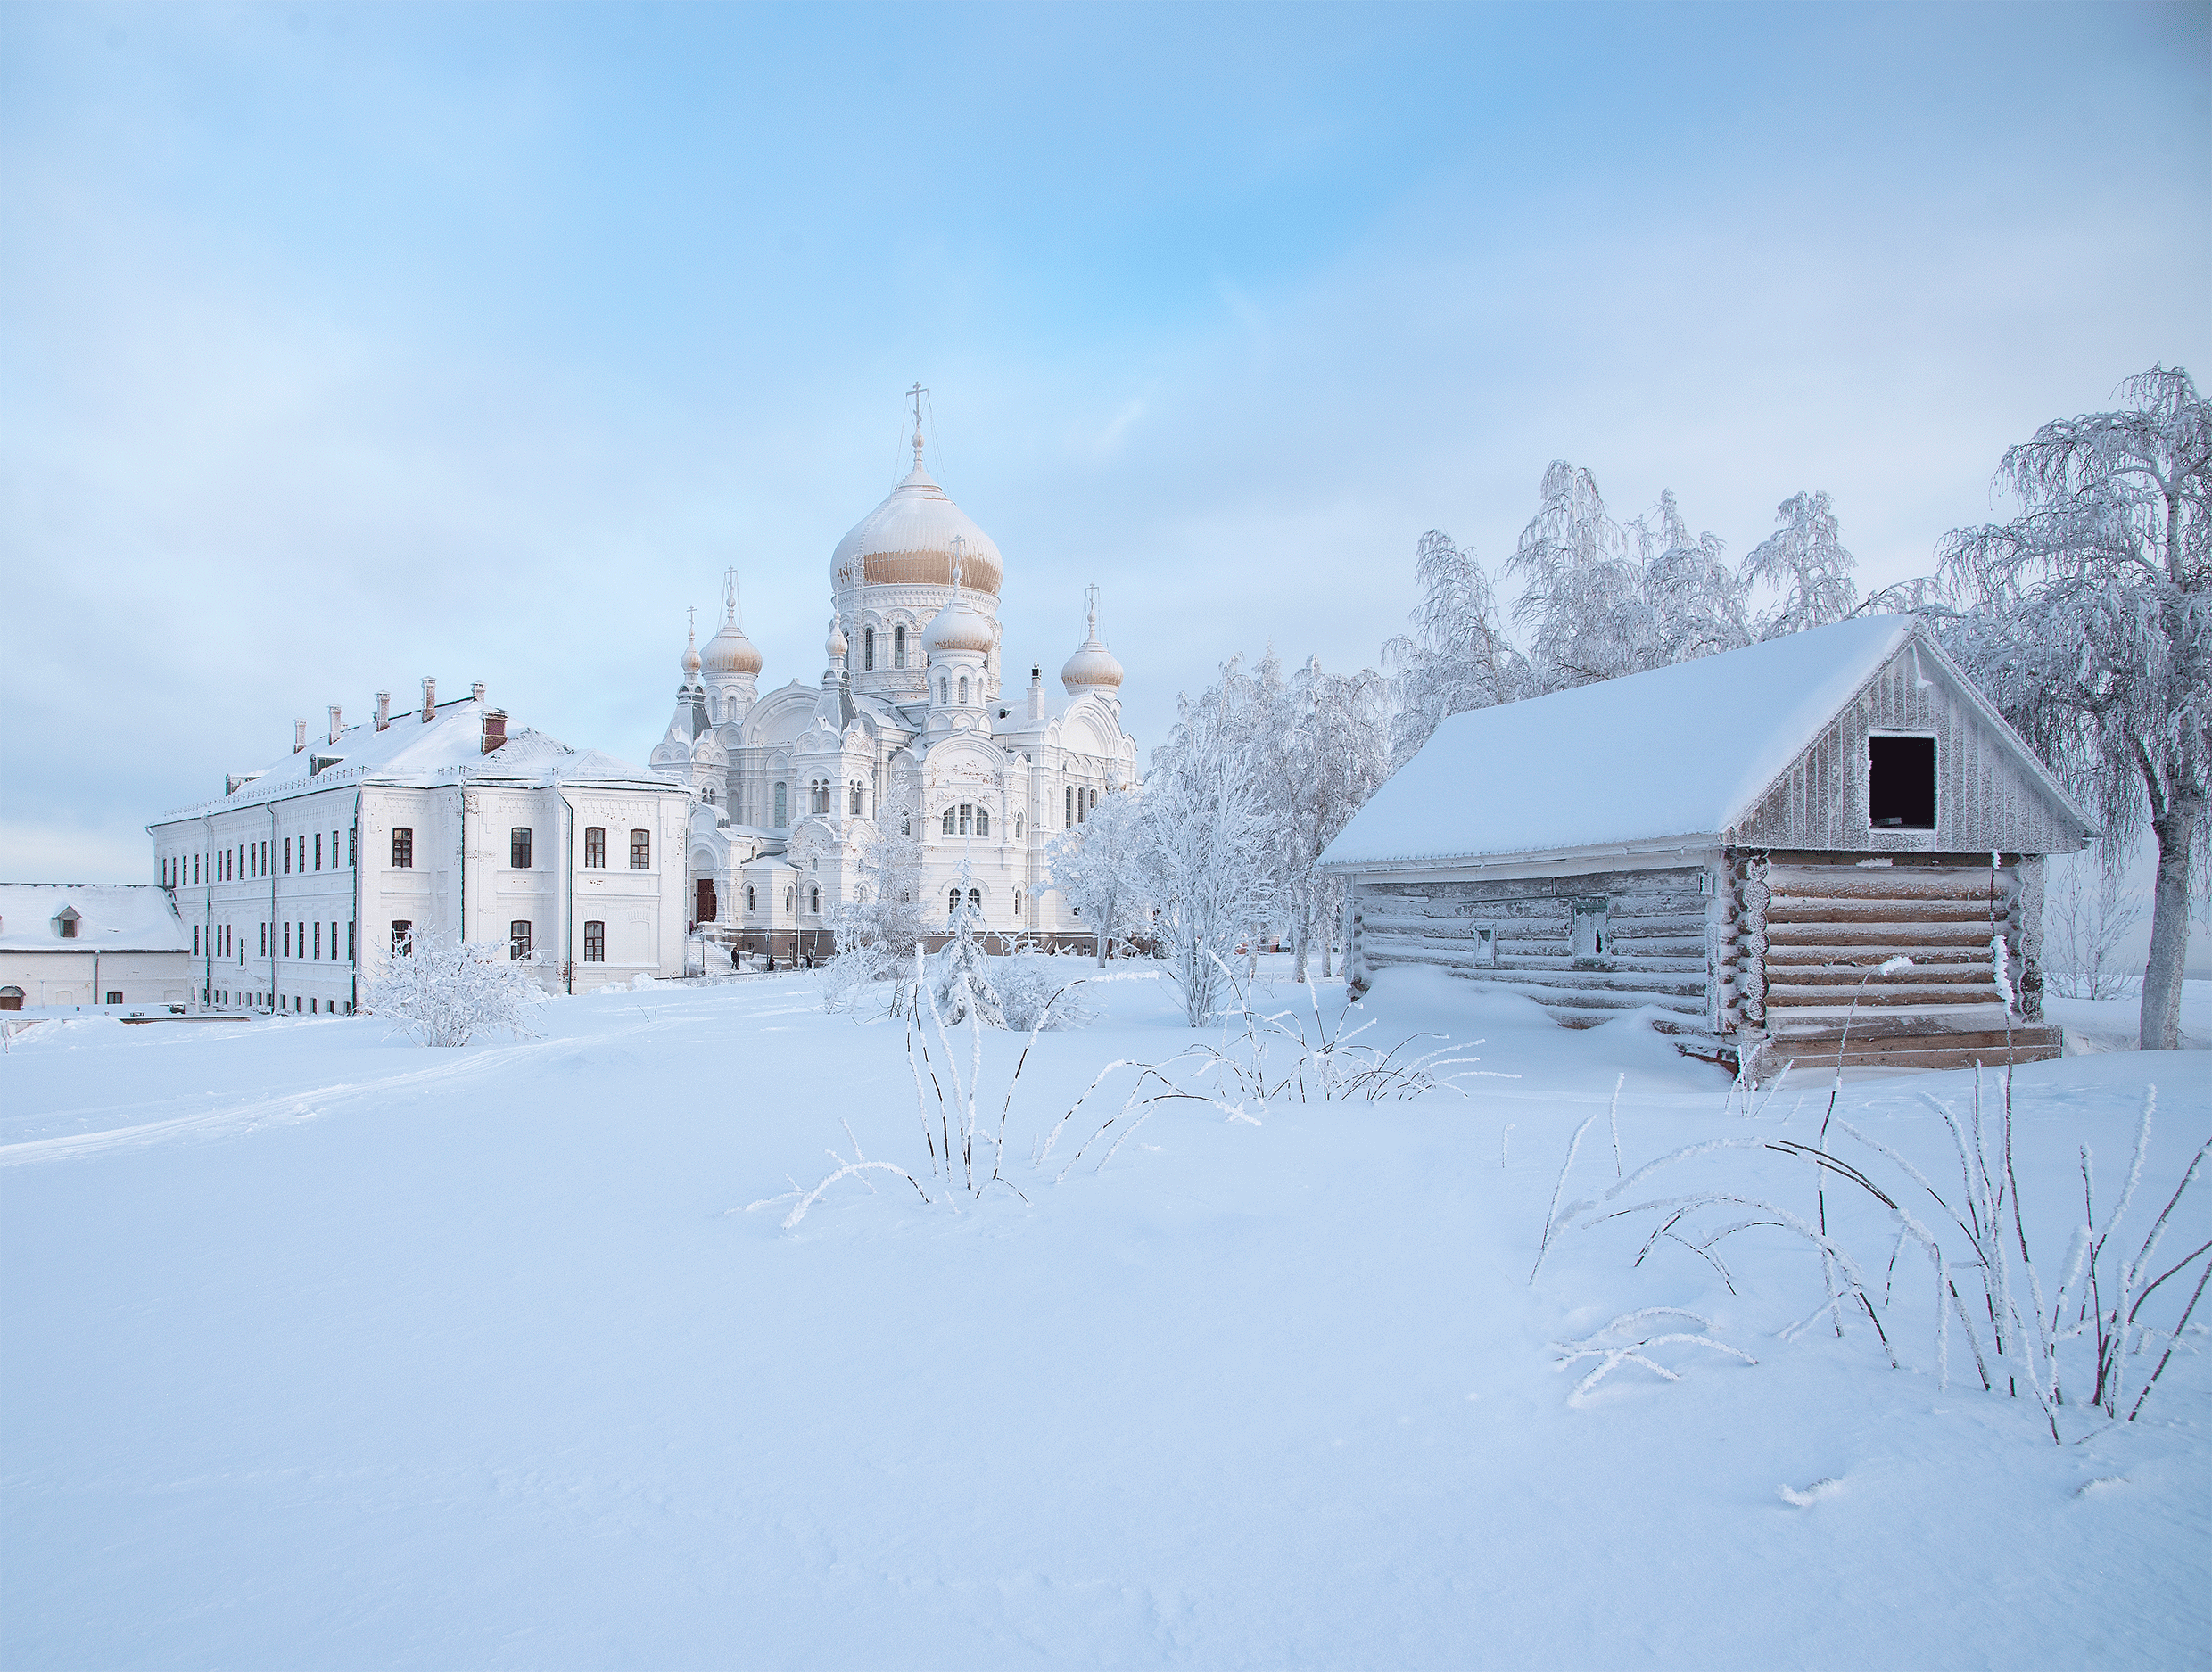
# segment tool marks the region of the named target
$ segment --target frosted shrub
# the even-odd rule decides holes
[[[464,944],[417,939],[383,960],[364,984],[361,1009],[384,1017],[424,1046],[460,1047],[487,1031],[519,1037],[532,1033],[527,1017],[547,998],[532,976],[530,962],[515,963],[504,941]]]
[[[1095,1012],[1073,989],[1079,982],[1079,965],[1073,960],[1026,952],[991,960],[988,976],[1001,1007],[1003,1025],[1011,1031],[1026,1033],[1083,1027],[1095,1020]]]

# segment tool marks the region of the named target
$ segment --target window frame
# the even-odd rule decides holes
[[[644,828],[631,828],[630,831],[630,869],[634,871],[648,871],[652,869],[651,857],[651,832]]]
[[[412,827],[394,827],[392,830],[392,869],[410,869],[414,868],[414,831]]]
[[[533,869],[533,827],[510,827],[510,842],[509,869]]]
[[[587,826],[584,831],[584,868],[600,869],[607,869],[607,831],[605,827]]]

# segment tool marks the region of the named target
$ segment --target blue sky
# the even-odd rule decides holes
[[[1589,465],[1618,512],[1642,510],[1665,488],[1740,554],[1792,491],[1828,489],[1869,580],[1919,572],[1945,529],[1990,514],[1989,474],[2002,449],[2158,359],[2212,376],[2212,29],[2207,7],[377,7],[15,5],[0,12],[0,517],[10,607],[0,684],[0,877],[72,880],[150,876],[144,821],[287,748],[293,718],[483,679],[521,722],[639,760],[667,721],[686,605],[711,607],[723,564],[738,565],[769,684],[820,677],[830,548],[900,468],[901,389],[930,385],[937,474],[1006,554],[1008,659],[1058,664],[1080,637],[1082,586],[1095,581],[1141,743],[1235,649],[1369,664],[1410,607],[1413,544],[1438,525],[1500,562],[1554,457]]]

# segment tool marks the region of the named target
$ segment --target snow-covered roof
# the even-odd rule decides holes
[[[1638,843],[1718,841],[1753,811],[1765,793],[1886,663],[1913,638],[2009,739],[2010,731],[1910,616],[1876,616],[1836,623],[1689,663],[1449,717],[1416,754],[1375,793],[1325,851],[1321,863],[1332,868],[1532,853]],[[2068,806],[2039,762],[2021,748],[2023,766]]]
[[[509,729],[504,745],[488,755],[482,751],[483,717],[491,704],[473,697],[439,704],[428,721],[418,710],[395,715],[382,731],[371,721],[345,728],[334,743],[326,736],[311,738],[304,749],[288,753],[227,795],[172,811],[155,823],[259,803],[308,791],[359,783],[426,786],[467,779],[540,787],[557,782],[633,783],[662,790],[670,789],[669,780],[595,749],[578,750],[527,727]]]
[[[165,890],[152,885],[60,885],[0,883],[0,951],[190,951],[190,939]],[[58,935],[54,919],[67,907],[78,913],[77,935],[66,940]]]

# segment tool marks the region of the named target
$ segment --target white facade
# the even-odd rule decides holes
[[[144,885],[50,885],[0,884],[0,1009],[12,1010],[52,1007],[100,1005],[148,1008],[190,1002],[194,980],[190,936],[165,890]]]
[[[1047,880],[1046,844],[1081,824],[1103,795],[1137,788],[1137,747],[1120,725],[1121,667],[1098,638],[1094,599],[1086,639],[1061,669],[1062,693],[1046,696],[1040,663],[1009,694],[997,613],[1004,565],[996,547],[926,473],[918,427],[912,472],[836,547],[831,557],[832,616],[821,679],[757,694],[763,660],[739,622],[734,572],[725,577],[722,624],[703,650],[686,645],[675,715],[649,759],[654,770],[697,794],[687,861],[693,916],[753,950],[828,949],[833,912],[856,887],[855,860],[878,828],[918,832],[924,843],[924,899],[949,902],[964,865],[990,932],[1081,940],[1089,931]]]
[[[512,732],[477,686],[470,698],[438,704],[429,680],[418,712],[391,717],[381,696],[376,721],[347,728],[333,707],[327,734],[310,744],[301,722],[291,754],[260,772],[232,776],[224,796],[152,823],[159,881],[175,901],[194,962],[189,988],[198,1003],[316,1014],[351,1014],[375,960],[410,935],[501,943],[538,969],[548,989],[584,991],[635,978],[682,973],[685,934],[682,844],[689,797],[663,779],[594,751],[577,751],[527,729]]]

